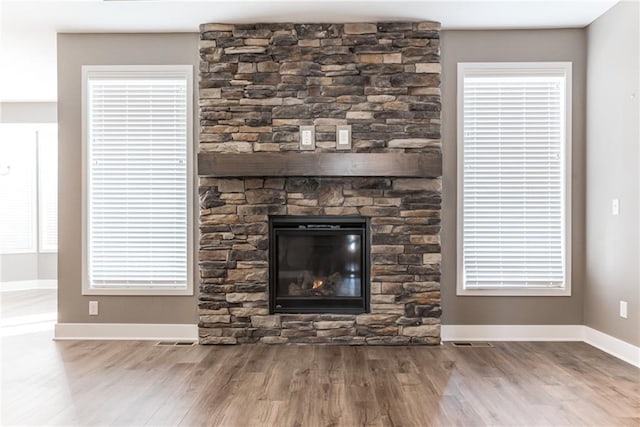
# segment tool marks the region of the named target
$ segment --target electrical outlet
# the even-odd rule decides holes
[[[620,206],[619,199],[615,198],[617,199],[612,199],[611,209],[612,213],[612,215],[616,216],[619,215],[620,211]]]
[[[89,315],[92,315],[97,316],[98,314],[98,301],[89,301]]]
[[[619,306],[620,314],[619,312],[620,317],[627,319],[627,302],[621,300],[620,303],[620,308]]]

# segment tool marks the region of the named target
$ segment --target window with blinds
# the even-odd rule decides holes
[[[0,254],[37,253],[37,189],[36,132],[34,125],[22,124],[1,124],[0,129]]]
[[[570,111],[571,63],[503,63],[481,64],[465,63],[458,66],[458,230],[459,294],[530,295],[570,295]]]
[[[0,253],[7,254],[46,252],[57,252],[57,125],[50,123],[2,123],[0,127]]]
[[[191,292],[192,227],[191,190],[191,66],[109,67],[83,67],[86,135],[85,242],[85,293],[154,294],[182,294]]]

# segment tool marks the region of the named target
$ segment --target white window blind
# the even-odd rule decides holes
[[[39,227],[40,252],[53,252],[57,251],[57,186],[58,179],[57,168],[57,125],[53,124],[40,125],[38,132],[39,202],[39,217],[40,229]]]
[[[0,253],[8,254],[15,253],[35,253],[37,249],[37,213],[36,154],[36,133],[33,125],[17,124],[1,124],[0,129]]]
[[[459,124],[459,172],[461,244],[459,259],[462,263],[462,290],[495,289],[566,289],[568,278],[568,176],[569,154],[568,121],[570,64],[459,64],[460,111]]]
[[[114,71],[86,69],[87,167],[87,193],[88,199],[86,227],[89,288],[154,289],[186,289],[189,283],[190,239],[188,235],[190,220],[188,173],[189,169],[189,125],[191,68],[187,67],[177,73],[151,68],[147,70],[137,67],[130,72],[114,66]]]

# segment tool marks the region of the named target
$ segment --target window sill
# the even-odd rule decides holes
[[[193,296],[193,289],[190,287],[186,288],[128,288],[124,289],[104,288],[84,288],[82,291],[82,295],[123,296]]]
[[[551,296],[556,297],[563,297],[571,296],[571,289],[566,287],[564,288],[548,288],[526,289],[511,288],[501,289],[475,289],[471,290],[458,288],[456,294],[458,296],[490,296],[531,297],[547,297]]]

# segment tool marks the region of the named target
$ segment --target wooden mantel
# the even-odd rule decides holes
[[[202,152],[198,154],[198,175],[205,177],[258,177],[281,176],[372,177],[419,177],[434,178],[442,175],[442,166],[441,155],[439,151],[417,153],[302,153],[298,152],[256,153],[224,153]]]

